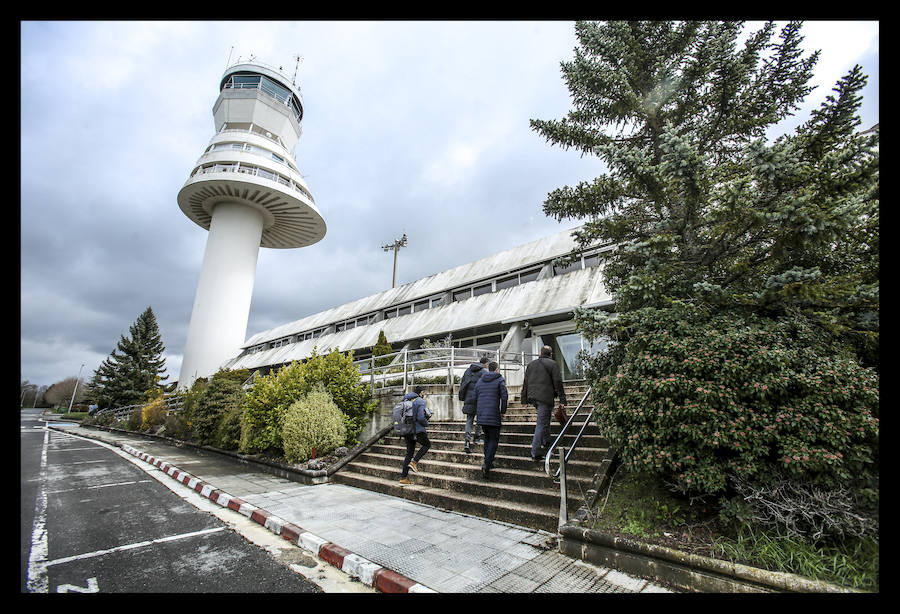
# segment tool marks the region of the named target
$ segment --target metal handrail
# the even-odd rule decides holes
[[[567,430],[574,420],[591,393],[593,388],[589,387],[574,411],[561,430],[559,434],[545,454],[545,471],[547,475],[553,478],[559,476],[562,463],[568,462],[569,458],[576,448],[581,437],[590,422],[596,408],[592,407],[590,412],[584,421],[575,439],[571,444],[561,460],[561,464],[554,474],[551,474],[550,467],[550,462],[553,450],[559,445],[566,434]]]
[[[377,377],[383,388],[392,375],[403,380],[403,387],[407,387],[407,378],[429,372],[441,377],[446,373],[448,385],[452,383],[452,377],[482,355],[486,355],[499,363],[501,372],[517,369],[523,369],[532,355],[521,352],[501,352],[496,349],[473,347],[466,348],[446,347],[428,347],[430,348],[405,349],[378,356],[372,356],[358,360],[353,363],[360,373],[362,379],[369,379],[374,389]],[[375,365],[383,360],[385,364]]]

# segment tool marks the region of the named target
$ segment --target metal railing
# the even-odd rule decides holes
[[[560,489],[559,526],[564,525],[568,520],[567,504],[568,500],[566,473],[566,464],[575,450],[582,435],[590,423],[595,411],[595,407],[591,407],[584,420],[578,433],[567,449],[560,445],[568,430],[575,420],[591,393],[593,388],[589,387],[575,409],[546,453],[545,458],[545,472],[553,479],[559,479]],[[555,473],[551,473],[550,463],[554,449],[558,450],[559,464]]]
[[[567,431],[574,421],[591,393],[593,388],[589,387],[573,412],[548,450],[545,456],[545,473],[554,479],[559,476],[562,469],[562,464],[557,469],[555,473],[551,473],[550,466],[551,457],[553,450],[557,448],[567,433]],[[592,406],[590,411],[586,416],[577,435],[567,451],[564,457],[561,458],[562,462],[567,462],[576,448],[581,437],[591,420],[596,409]]]
[[[215,163],[207,167],[199,166],[191,176],[214,173],[233,172],[262,177],[286,186],[302,194],[311,201],[315,202],[311,194],[298,184],[291,180],[284,177],[277,173],[245,163]]]
[[[407,388],[418,383],[453,385],[457,376],[461,376],[472,362],[476,362],[483,356],[499,364],[499,370],[509,384],[516,384],[528,363],[537,356],[523,352],[501,352],[497,349],[481,348],[431,347],[410,350],[406,349],[379,356],[373,356],[353,362],[360,373],[362,380],[368,380],[373,389],[395,387]]]
[[[136,409],[141,409],[150,403],[137,404],[99,410],[93,415],[97,416],[111,414],[118,420],[125,419],[130,413]],[[183,397],[179,396],[174,396],[166,399],[165,403],[168,413],[175,413],[183,407]]]

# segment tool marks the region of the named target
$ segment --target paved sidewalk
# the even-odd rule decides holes
[[[125,451],[160,468],[172,477],[221,505],[234,509],[382,592],[501,593],[632,593],[671,592],[659,585],[606,568],[598,567],[564,556],[556,550],[556,534],[453,512],[374,492],[334,483],[309,486],[283,479],[256,468],[251,464],[187,446],[178,447],[152,439],[86,427],[54,425],[51,421],[51,427],[121,447]]]

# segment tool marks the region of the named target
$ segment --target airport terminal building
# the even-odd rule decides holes
[[[382,330],[395,352],[418,349],[424,341],[448,340],[451,348],[501,352],[505,357],[518,353],[524,362],[537,355],[541,346],[550,344],[565,380],[580,379],[581,373],[576,354],[588,345],[575,330],[572,311],[577,307],[612,308],[612,300],[602,281],[599,252],[613,247],[600,245],[587,249],[572,264],[561,266],[553,262],[576,252],[576,243],[571,229],[363,298],[344,304],[256,334],[247,339],[238,355],[224,364],[225,369],[247,369],[264,375],[294,361],[302,361],[317,351],[321,354],[335,348],[343,352],[353,351],[355,361],[370,358]]]

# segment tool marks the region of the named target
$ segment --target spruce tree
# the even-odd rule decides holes
[[[562,120],[532,120],[531,127],[552,143],[601,158],[609,172],[593,181],[552,191],[544,205],[545,213],[559,220],[571,218],[586,222],[576,237],[582,247],[601,241],[618,247],[604,254],[605,280],[620,312],[646,307],[664,308],[676,299],[715,309],[728,308],[773,317],[791,315],[810,319],[827,335],[853,346],[865,364],[876,365],[878,344],[878,132],[858,133],[860,92],[867,80],[859,66],[849,72],[805,125],[769,143],[765,131],[794,112],[812,88],[808,86],[819,52],[802,57],[801,23],[793,22],[783,28],[776,42],[771,21],[737,45],[743,22],[580,22],[575,26],[579,44],[573,60],[561,66],[575,108]]]
[[[167,379],[169,375],[162,375],[165,371],[165,361],[162,354],[165,350],[152,308],[148,307],[129,328],[129,337],[122,335],[115,348],[96,370],[89,384],[90,395],[102,407],[117,407],[141,403],[145,400],[147,392],[160,387],[160,383]]]
[[[682,492],[730,494],[743,483],[765,483],[783,476],[828,485],[854,486],[877,502],[878,448],[878,232],[879,166],[877,129],[860,132],[858,113],[866,77],[858,65],[846,74],[805,124],[770,141],[768,133],[783,119],[793,114],[812,89],[809,84],[819,52],[802,55],[801,23],[791,22],[778,33],[770,22],[739,44],[742,22],[577,22],[575,58],[561,65],[574,108],[561,120],[531,120],[531,127],[551,143],[602,159],[607,172],[595,180],[553,190],[543,205],[546,214],[559,220],[576,219],[584,224],[574,237],[582,248],[602,242],[615,246],[601,255],[604,280],[615,301],[615,315],[592,309],[576,309],[576,326],[587,338],[608,337],[610,350],[586,359],[586,375],[593,387],[599,427],[631,468],[655,473]]]

